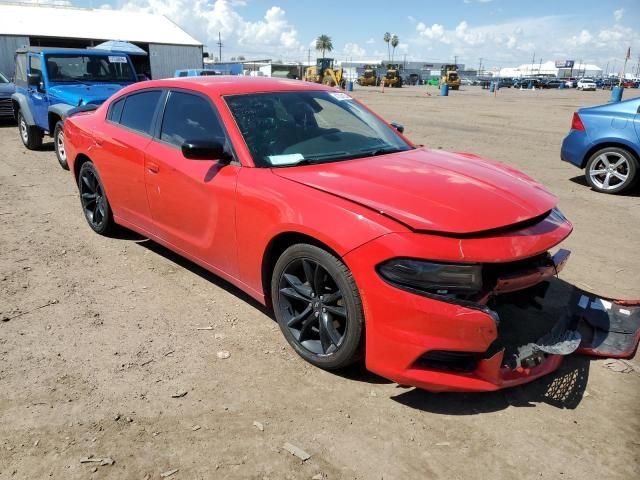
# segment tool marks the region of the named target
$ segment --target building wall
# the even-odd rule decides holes
[[[20,36],[16,36],[0,35],[0,70],[7,78],[11,78],[14,73],[14,59],[15,51],[19,48],[27,46],[30,46],[28,37]]]
[[[173,77],[176,70],[181,69],[199,69],[203,68],[202,46],[185,46],[169,45],[149,44],[149,56],[151,72],[151,78],[156,79],[169,78]]]

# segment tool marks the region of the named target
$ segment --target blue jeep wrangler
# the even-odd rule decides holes
[[[18,123],[20,137],[27,148],[33,150],[41,147],[44,133],[53,136],[56,155],[62,167],[68,169],[64,145],[63,121],[70,110],[78,108],[95,108],[120,89],[136,81],[137,77],[132,62],[126,54],[94,50],[30,47],[16,50],[15,92],[12,96],[14,115]]]

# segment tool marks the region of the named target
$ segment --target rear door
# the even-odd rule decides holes
[[[635,130],[637,135],[639,144],[640,144],[640,101],[638,101],[638,105],[634,119]]]
[[[106,121],[94,131],[96,141],[99,145],[94,154],[104,184],[112,204],[112,208],[115,216],[148,232],[154,231],[147,199],[144,175],[145,150],[151,142],[156,116],[166,92],[159,89],[151,89],[136,92],[117,100],[110,105],[107,114]]]
[[[221,141],[230,145],[219,115],[209,98],[194,92],[182,90],[171,90],[168,95],[162,116],[156,128],[156,138],[146,147],[145,168],[145,179],[149,204],[157,235],[183,253],[231,276],[237,276],[237,261],[235,227],[235,190],[240,165],[221,163],[217,160],[197,160],[184,158],[181,148],[184,141]]]

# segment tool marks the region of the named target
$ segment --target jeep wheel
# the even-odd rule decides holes
[[[26,121],[22,113],[18,111],[18,126],[21,139],[26,148],[31,150],[35,150],[39,149],[42,145],[43,134],[41,130],[36,126],[30,126]]]
[[[69,170],[64,142],[64,127],[62,121],[58,121],[55,126],[54,133],[54,143],[56,156],[62,168],[66,170]]]

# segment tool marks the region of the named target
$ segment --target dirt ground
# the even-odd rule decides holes
[[[229,285],[155,244],[130,233],[107,239],[93,234],[82,216],[75,187],[69,173],[59,168],[50,143],[45,151],[29,152],[22,147],[14,124],[0,126],[0,317],[12,318],[0,323],[0,479],[154,479],[177,468],[171,479],[249,478],[254,479],[469,479],[473,478],[622,479],[640,478],[640,363],[634,358],[625,373],[609,369],[604,361],[575,356],[566,360],[560,372],[525,386],[489,394],[433,394],[396,385],[356,368],[339,375],[325,372],[302,362],[287,345],[270,314]],[[569,126],[572,112],[579,106],[606,102],[609,92],[499,90],[497,98],[475,87],[438,98],[436,88],[412,87],[395,90],[360,89],[353,93],[389,120],[402,122],[410,139],[438,148],[473,152],[515,165],[545,184],[560,197],[560,207],[576,228],[564,246],[574,251],[562,279],[601,294],[621,298],[640,298],[640,191],[623,197],[598,194],[586,187],[579,170],[559,160],[559,145]],[[286,441],[303,449],[312,456],[304,463],[282,448]],[[79,461],[90,456],[114,459],[113,465]],[[215,353],[228,349],[231,357],[220,360]]]

